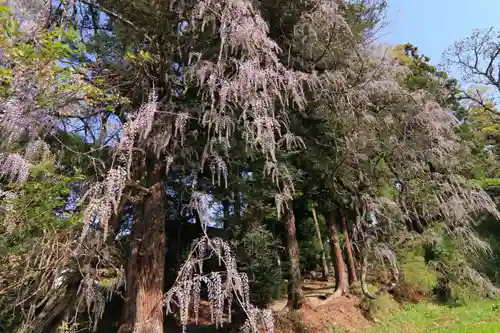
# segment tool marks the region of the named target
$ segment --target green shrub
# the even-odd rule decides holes
[[[260,307],[264,307],[268,305],[271,300],[278,298],[286,292],[286,286],[283,280],[282,274],[282,270],[277,263],[276,243],[272,234],[261,225],[243,234],[243,237],[238,241],[233,241],[242,270],[246,272],[249,278],[251,285],[251,298],[253,303]]]
[[[361,301],[360,307],[364,315],[369,319],[377,322],[397,312],[401,307],[399,303],[388,293],[383,293],[375,299],[370,299],[366,298]]]
[[[409,252],[401,261],[400,272],[401,270],[401,275],[400,282],[394,291],[394,298],[399,301],[415,303],[432,297],[435,288],[438,282],[438,273],[426,264],[424,257]]]

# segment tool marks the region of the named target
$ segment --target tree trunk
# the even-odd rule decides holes
[[[239,222],[241,217],[241,207],[242,209],[241,194],[242,190],[240,185],[242,180],[241,179],[240,169],[241,168],[237,167],[236,174],[236,183],[234,187],[233,188],[233,212],[235,220]]]
[[[234,215],[237,221],[239,221],[241,217],[241,198],[240,193],[238,190],[233,192],[234,202]]]
[[[286,243],[287,251],[290,267],[290,279],[288,287],[288,299],[287,308],[291,310],[299,309],[304,304],[304,296],[301,287],[300,260],[300,255],[298,242],[296,236],[296,232],[295,217],[293,211],[293,206],[292,202],[288,202],[285,208],[286,212],[285,216],[286,230]]]
[[[223,213],[223,228],[225,231],[229,230],[230,226],[230,202],[228,199],[224,199],[223,201],[222,199]]]
[[[346,251],[347,259],[348,277],[349,285],[351,285],[356,282],[357,282],[357,277],[355,263],[352,246],[349,235],[347,225],[347,221],[346,216],[342,213],[341,224],[342,231],[344,235]]]
[[[329,231],[330,243],[332,250],[332,254],[334,258],[335,275],[336,283],[336,290],[332,296],[335,297],[343,295],[347,292],[347,286],[345,274],[345,266],[343,258],[338,234],[337,229],[335,223],[335,217],[333,213],[330,213],[328,220],[328,227]]]
[[[163,317],[162,306],[164,282],[165,240],[165,210],[164,205],[166,198],[163,182],[164,169],[163,164],[153,161],[154,164],[152,172],[149,178],[150,190],[149,195],[145,197],[143,208],[143,218],[138,225],[136,238],[138,245],[137,265],[138,269],[136,302],[135,325],[135,332],[140,333],[152,333],[163,332]]]
[[[329,248],[331,249],[329,237],[327,235],[326,240],[326,241],[323,245],[323,246],[325,250],[325,255],[328,266],[329,274],[330,274],[335,271],[334,265],[333,264],[332,259],[329,252],[331,251],[329,250],[327,251],[328,247]]]
[[[327,282],[329,274],[328,269],[328,263],[326,259],[326,255],[322,239],[318,221],[315,208],[313,207],[311,208],[317,237],[320,245],[321,255],[323,275],[323,280]]]
[[[120,326],[117,333],[133,333],[135,320],[136,300],[137,290],[138,272],[137,268],[138,246],[137,238],[134,234],[134,226],[132,226],[132,238],[129,258],[126,269],[126,292],[121,315]],[[134,224],[142,222],[137,220],[143,217],[139,215]],[[137,211],[141,211],[141,209],[137,209]]]

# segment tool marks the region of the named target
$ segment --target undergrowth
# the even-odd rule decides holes
[[[291,332],[296,333],[309,333],[310,329],[307,322],[303,318],[302,313],[295,311],[291,312],[288,312],[281,314],[275,316],[275,326],[277,332],[287,333]]]
[[[381,295],[375,299],[369,299],[367,298],[363,299],[360,305],[360,309],[367,318],[376,322],[382,321],[387,317],[399,311],[401,307],[400,303],[396,302],[392,296],[392,295],[386,293]]]
[[[464,333],[468,332],[481,333],[493,333],[500,332],[500,310],[499,301],[491,300],[471,303],[466,306],[452,307],[428,303],[409,304],[402,310],[395,313],[391,316],[386,317],[384,321],[379,322],[370,333],[389,333],[402,332],[415,333],[420,332],[431,333],[435,332],[444,333]]]

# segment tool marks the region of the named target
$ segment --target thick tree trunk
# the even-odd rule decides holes
[[[164,282],[165,238],[165,210],[164,205],[166,198],[163,182],[164,169],[162,164],[154,161],[155,164],[149,178],[150,190],[149,195],[145,197],[143,208],[143,218],[138,225],[136,239],[138,243],[137,268],[138,268],[135,321],[135,332],[140,333],[152,333],[163,332],[163,318],[162,305]]]
[[[343,295],[347,292],[347,286],[345,274],[345,266],[342,254],[339,238],[335,221],[335,217],[334,213],[330,213],[328,220],[328,224],[330,243],[332,249],[332,253],[334,261],[335,274],[336,284],[336,290],[332,296],[335,297]]]
[[[345,241],[346,253],[347,257],[348,279],[350,285],[351,285],[357,281],[357,277],[355,263],[352,246],[350,239],[349,233],[348,232],[346,215],[342,214],[341,223],[342,233],[343,231]]]
[[[326,255],[322,239],[318,221],[316,211],[314,207],[311,208],[317,237],[320,245],[321,254],[322,266],[323,280],[327,282],[329,274],[328,267],[328,263],[326,259]]]
[[[293,211],[293,206],[292,202],[288,202],[285,209],[286,211],[285,217],[286,229],[286,243],[287,251],[290,267],[290,279],[288,287],[288,299],[287,308],[293,310],[299,309],[304,304],[304,296],[301,287],[300,260],[300,254],[298,242],[296,236],[296,232],[295,217]]]

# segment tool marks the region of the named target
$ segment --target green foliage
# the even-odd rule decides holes
[[[406,246],[398,250],[402,259],[403,282],[397,289],[398,297],[412,299],[411,295],[416,292],[428,297],[433,289],[443,301],[456,304],[466,301],[475,295],[487,296],[491,288],[485,278],[472,268],[479,268],[477,264],[478,256],[482,258],[483,254],[476,252],[473,257],[469,241],[461,239],[449,231],[436,224],[428,228],[422,239],[413,241],[410,247]],[[495,145],[496,132],[495,117],[484,109],[476,107],[466,110],[459,100],[459,88],[457,80],[451,78],[444,72],[438,70],[431,64],[429,58],[421,54],[416,46],[408,43],[396,46],[392,51],[394,55],[409,68],[412,74],[406,77],[405,85],[411,90],[422,89],[432,94],[440,104],[453,110],[458,118],[464,121],[457,133],[472,152],[460,157],[463,161],[462,175],[470,179],[476,178],[475,182],[470,180],[470,186],[474,183],[481,185],[493,196],[496,191],[497,159],[485,148],[489,145]],[[424,202],[434,193],[439,193],[441,185],[432,178],[414,178],[407,182],[407,195],[417,202]],[[478,241],[485,241],[484,237]]]
[[[315,228],[313,220],[311,216],[310,218],[305,218],[301,220],[299,225],[298,236],[300,247],[300,263],[301,269],[304,273],[309,272],[316,269],[321,266],[321,246],[319,242],[315,233]],[[323,220],[321,215],[317,218]]]
[[[432,297],[433,291],[438,282],[438,274],[435,270],[428,266],[423,256],[410,251],[404,253],[402,258],[400,259],[401,280],[394,292],[394,297],[399,301],[415,303]]]
[[[491,253],[487,253],[480,256],[473,264],[476,269],[486,275],[496,286],[500,286],[500,224],[495,218],[488,217],[481,222],[476,228],[479,235],[489,243],[491,247]]]
[[[261,307],[265,307],[272,299],[280,297],[283,293],[284,286],[282,272],[277,262],[276,243],[272,234],[262,226],[257,227],[243,234],[243,237],[239,240],[233,240],[233,246],[235,246],[242,269],[246,272],[249,277],[251,284],[251,298],[254,303]]]
[[[386,0],[376,1],[370,2],[362,0],[355,0],[346,2],[346,7],[345,14],[346,20],[354,33],[359,35],[364,38],[368,37],[373,30],[380,24],[384,13],[388,6]]]
[[[366,317],[377,322],[381,321],[390,316],[396,313],[401,307],[399,303],[395,301],[393,297],[389,293],[385,293],[380,295],[375,299],[371,299],[367,298],[363,299],[360,307]]]
[[[60,131],[51,136],[47,140],[54,150],[58,151],[57,159],[57,163],[69,173],[73,173],[73,168],[78,167],[83,175],[94,175],[100,166],[95,164],[95,157],[99,157],[93,149],[95,146],[91,143],[87,142],[82,136],[75,133],[71,133]],[[98,152],[101,158],[106,157],[107,150],[102,150]]]
[[[0,47],[3,55],[8,61],[0,67],[0,98],[7,98],[11,93],[11,85],[14,73],[13,68],[19,73],[26,70],[37,69],[33,74],[38,84],[38,90],[36,96],[37,105],[41,108],[50,108],[53,104],[62,102],[61,98],[70,94],[83,94],[82,100],[89,106],[98,106],[102,105],[113,108],[114,105],[127,103],[127,99],[120,97],[98,85],[98,78],[95,83],[82,79],[82,74],[88,71],[87,65],[80,61],[87,50],[86,45],[73,26],[55,26],[50,29],[43,29],[37,37],[36,42],[19,38],[23,35],[18,22],[14,17],[9,8],[4,5],[0,4]],[[62,117],[73,115],[74,110],[59,107],[58,111]]]
[[[448,107],[455,112],[455,114],[459,119],[463,119],[466,113],[466,109],[461,105],[458,99],[459,93],[458,81],[454,78],[450,78],[446,72],[440,71],[430,63],[430,58],[424,55],[419,53],[418,48],[410,43],[397,45],[393,50],[394,55],[404,64],[408,67],[412,74],[407,76],[405,84],[411,90],[416,90],[420,89],[425,90],[436,96],[437,101]],[[444,89],[448,91],[442,95]]]
[[[494,306],[498,304],[498,301],[481,301],[464,306],[451,308],[434,304],[422,303],[406,306],[404,310],[396,313],[377,324],[375,328],[369,332],[378,333],[390,333],[397,332],[420,333],[428,332],[431,333],[466,333],[472,332],[485,333],[492,333],[500,331],[500,318],[498,310]]]
[[[484,298],[491,297],[494,293],[495,288],[491,283],[486,276],[474,268],[482,256],[488,254],[471,255],[464,251],[463,247],[468,246],[449,236],[444,236],[434,239],[433,243],[427,243],[425,247],[425,257],[428,265],[436,271],[438,277],[438,281],[434,289],[437,299],[441,302],[452,305],[459,305],[464,304]]]
[[[57,233],[63,231],[68,231],[80,227],[81,217],[79,212],[76,208],[76,202],[68,207],[68,198],[71,193],[72,186],[83,179],[77,172],[71,176],[65,176],[54,170],[50,161],[35,166],[30,170],[31,176],[29,180],[20,186],[11,185],[8,189],[19,194],[15,197],[1,200],[0,204],[8,208],[1,211],[0,238],[0,251],[15,252],[22,252],[30,248],[30,240],[43,236],[49,233]]]
[[[472,284],[463,283],[457,282],[453,282],[446,285],[449,289],[450,295],[450,299],[446,302],[450,305],[455,306],[464,306],[472,304],[481,300],[485,298],[485,295],[482,294],[480,289],[476,285]]]

